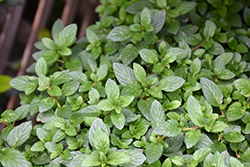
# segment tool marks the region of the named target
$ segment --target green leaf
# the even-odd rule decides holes
[[[13,129],[10,132],[7,138],[7,140],[8,144],[12,147],[16,147],[20,146],[27,141],[29,137],[32,129],[32,126],[31,121],[27,121],[29,122],[25,122],[17,126]]]
[[[225,162],[223,156],[218,152],[216,152],[213,156],[212,160],[212,164],[215,166],[226,167],[225,164]]]
[[[193,10],[196,6],[196,2],[191,2],[185,1],[176,6],[176,10],[178,11],[180,15],[183,15]]]
[[[201,162],[211,153],[211,149],[209,148],[203,148],[199,149],[196,151],[195,152],[193,155],[193,159],[197,161],[197,162]]]
[[[165,24],[167,32],[172,34],[176,35],[178,31],[180,26],[180,22],[178,20],[174,19],[167,19],[166,23]]]
[[[146,80],[146,72],[142,66],[136,63],[133,63],[134,74],[136,78],[140,83],[145,84]]]
[[[239,160],[234,157],[230,157],[230,164],[232,167],[234,166],[237,167],[235,166],[240,167],[244,167],[244,166]]]
[[[56,117],[56,116],[52,118],[51,118],[50,122],[56,127],[59,128],[63,128],[64,129],[67,125],[67,123],[65,119],[61,117]]]
[[[125,124],[125,118],[123,114],[124,113],[118,113],[113,111],[110,116],[112,122],[117,129],[122,130]]]
[[[106,132],[105,132],[100,128],[98,127],[95,131],[93,135],[94,135],[93,138],[93,143],[96,150],[100,153],[102,152],[102,153],[106,154],[108,152],[110,141],[109,142],[109,137]]]
[[[184,84],[185,80],[183,78],[176,76],[168,76],[166,77],[165,77],[161,80],[160,80],[158,84],[158,88],[167,92],[172,92],[178,89]]]
[[[156,12],[151,16],[151,24],[154,28],[154,31],[153,29],[152,34],[157,34],[163,27],[165,23],[166,17],[166,12],[165,10],[161,10]],[[166,0],[164,0],[163,0],[163,3],[166,2]]]
[[[146,159],[146,158],[143,153],[136,150],[131,150],[131,149],[126,152],[128,153],[130,157],[129,162],[125,163],[124,166],[127,167],[133,167],[141,165]]]
[[[145,117],[149,120],[150,120],[150,109],[152,104],[154,100],[153,98],[149,98],[145,100],[141,99],[137,102],[139,103],[137,104],[140,111],[143,115]]]
[[[99,42],[99,38],[98,37],[92,30],[88,29],[86,31],[86,36],[89,42],[93,45],[97,44],[95,43],[98,42]]]
[[[11,80],[9,84],[14,88],[21,91],[25,91],[26,87],[30,82],[28,79],[28,76],[22,75],[24,76],[19,76]]]
[[[11,89],[10,83],[12,79],[10,76],[4,75],[0,75],[0,81],[1,79],[0,86],[0,94],[9,90],[10,89]]]
[[[76,24],[71,24],[62,29],[58,36],[58,41],[57,41],[59,46],[62,47],[60,46],[64,46],[66,47],[70,46],[75,42],[76,38],[77,28]]]
[[[56,50],[57,48],[57,46],[52,39],[45,37],[43,39],[42,37],[42,42],[46,48],[52,50]]]
[[[91,88],[91,90],[89,92],[89,99],[88,103],[93,105],[97,103],[98,102],[100,98],[100,94],[99,93],[95,88]]]
[[[133,44],[130,44],[126,45],[123,49],[121,53],[121,57],[123,64],[127,65],[131,63],[138,55],[139,51],[138,52],[138,48],[136,48]]]
[[[101,110],[106,111],[110,111],[114,109],[115,108],[115,104],[114,106],[113,101],[110,100],[112,99],[104,99],[106,100],[102,100],[99,104],[98,102],[98,106]]]
[[[54,98],[48,97],[44,99],[40,102],[39,107],[39,112],[45,112],[52,108],[56,102]]]
[[[203,93],[206,99],[212,106],[217,107],[223,102],[223,95],[221,91],[217,85],[212,81],[206,78],[201,78],[200,81],[201,86],[202,90]]]
[[[119,105],[122,107],[126,107],[131,104],[131,102],[134,100],[134,96],[130,96],[126,95],[125,96],[121,96],[119,99]]]
[[[1,152],[0,159],[2,165],[6,167],[28,167],[32,166],[26,159],[24,155],[24,154],[17,150],[10,148],[6,148],[5,150]]]
[[[37,128],[36,131],[37,137],[44,143],[50,141],[51,139],[49,135],[49,132],[46,130],[42,128]]]
[[[163,94],[162,93],[161,89],[157,87],[153,86],[151,86],[149,90],[148,88],[148,93],[154,97],[157,98],[162,99]]]
[[[181,129],[179,124],[176,120],[170,119],[172,120],[169,120],[165,122],[164,123],[159,125],[159,126],[155,128],[153,132],[159,135],[163,135],[168,137],[172,137],[177,136],[181,133]]]
[[[151,17],[150,12],[148,8],[144,8],[141,12],[141,22],[142,26],[144,26],[148,24],[150,24],[151,20]]]
[[[106,64],[102,64],[104,65],[101,65],[99,69],[98,69],[96,74],[97,78],[97,81],[103,80],[106,76],[108,72],[108,66]]]
[[[105,85],[105,91],[107,95],[108,99],[112,100],[113,102],[117,101],[120,96],[120,91],[118,86],[115,81],[114,81],[110,79],[108,79]]]
[[[70,136],[74,136],[77,135],[77,131],[76,130],[72,125],[67,125],[69,126],[65,128],[65,133]]]
[[[50,87],[51,88],[47,90],[48,94],[52,96],[61,96],[62,95],[62,91],[61,90],[58,86],[54,85]]]
[[[39,58],[36,64],[35,70],[37,75],[40,76],[41,74],[46,75],[48,71],[47,63],[46,62],[44,58],[42,57],[40,58]]]
[[[150,164],[158,160],[161,156],[163,152],[163,147],[161,143],[150,143],[146,148],[146,150],[145,151],[148,163]]]
[[[203,31],[203,33],[205,37],[206,38],[213,37],[215,33],[215,31],[217,27],[213,21],[209,20],[208,19],[205,23],[205,27]]]
[[[151,125],[153,129],[154,129],[161,124],[164,123],[165,119],[165,115],[163,109],[161,105],[161,103],[160,103],[156,100],[155,99],[151,106],[150,111],[150,115]]]
[[[66,134],[64,130],[59,129],[54,135],[52,139],[53,142],[55,143],[59,142],[65,138],[66,136]]]
[[[125,163],[129,161],[130,160],[130,156],[128,154],[127,155],[125,151],[121,151],[117,152],[114,152],[108,155],[107,160],[107,164],[113,165],[117,165]]]
[[[97,65],[96,61],[92,56],[91,54],[86,51],[82,51],[79,55],[80,59],[81,58],[83,65],[84,68],[89,71],[95,72]]]
[[[191,95],[188,99],[186,105],[187,110],[189,114],[189,116],[193,123],[201,127],[204,126],[204,120],[202,112],[202,108],[199,102],[196,98]]]
[[[59,33],[63,30],[64,26],[63,22],[59,19],[57,19],[54,23],[52,27],[52,37],[54,38],[56,34],[59,35]]]
[[[86,156],[83,160],[81,166],[97,166],[101,165],[100,156],[100,155],[97,151],[93,151],[91,154]]]
[[[34,151],[39,152],[40,152],[44,150],[45,148],[44,143],[41,141],[37,141],[39,142],[34,143],[31,148],[30,150],[36,152]]]
[[[236,102],[235,102],[231,104],[226,112],[226,116],[228,121],[233,121],[237,120],[241,118],[245,115],[245,111],[246,109],[245,107],[240,104],[242,103]]]
[[[46,141],[45,146],[48,151],[52,153],[53,152],[57,152],[61,150],[58,150],[57,145],[53,142],[47,142]]]
[[[81,61],[77,58],[71,58],[70,60],[65,63],[65,67],[71,71],[77,71],[82,72],[82,65]]]
[[[165,160],[162,165],[162,167],[172,167],[172,163],[170,158],[169,158],[165,159]]]
[[[30,105],[26,104],[27,105],[23,105],[17,108],[16,109],[15,111],[18,115],[18,120],[17,118],[18,121],[23,119],[28,115],[29,111]]]
[[[228,126],[229,125],[224,122],[220,121],[216,121],[214,125],[212,127],[211,131],[212,133],[216,133],[224,131]]]
[[[139,51],[139,53],[141,57],[144,61],[148,63],[152,63],[154,64],[158,62],[158,58],[159,56],[155,50],[153,49],[143,49]]]
[[[136,81],[133,70],[129,67],[119,63],[114,63],[113,66],[113,70],[114,68],[115,75],[117,79],[121,85],[126,86],[128,84],[132,84],[136,82]]]
[[[36,82],[30,82],[30,83],[26,85],[25,92],[26,95],[28,95],[35,91],[38,85],[38,83]]]
[[[199,58],[197,58],[199,57],[195,58],[190,66],[190,71],[192,75],[196,75],[198,72],[199,74],[199,72],[201,69],[201,62]]]
[[[145,0],[141,0],[141,1],[136,2],[129,6],[126,10],[126,12],[133,14],[135,14],[140,11],[141,11],[145,8],[147,7],[148,8],[152,8],[153,6],[153,4],[149,1]]]
[[[162,58],[165,59],[167,58],[169,61],[169,63],[171,63],[175,61],[176,59],[179,60],[177,59],[182,59],[186,57],[187,55],[187,51],[183,49],[175,47],[170,47],[167,51],[165,56]]]
[[[118,42],[123,41],[127,39],[131,36],[131,34],[130,30],[128,26],[124,26],[125,25],[121,26],[118,26],[112,29],[108,35],[107,38],[113,41]]]
[[[219,55],[225,53],[225,51],[222,45],[216,42],[213,42],[212,46],[208,49],[208,52],[213,55]]]
[[[224,135],[224,137],[227,141],[231,143],[236,143],[241,142],[246,139],[245,138],[241,133],[240,133],[236,131],[231,131],[227,133]]]
[[[185,134],[184,141],[188,150],[190,148],[192,147],[196,144],[197,144],[201,137],[201,131],[199,130],[192,129],[188,130]]]
[[[74,80],[67,82],[64,84],[63,83],[62,90],[62,95],[64,96],[68,96],[72,95],[78,90],[80,83],[77,81]]]
[[[15,121],[19,118],[19,114],[12,110],[5,110],[1,115],[1,121],[5,122],[6,123],[11,123]]]
[[[244,10],[244,18],[245,22],[249,27],[250,25],[250,9],[247,7],[245,7]]]
[[[235,77],[235,74],[229,70],[227,69],[223,69],[219,71],[217,76],[218,76],[219,79],[225,80],[229,80]]]
[[[241,94],[247,97],[249,97],[250,95],[250,87],[247,85],[250,85],[250,81],[249,79],[241,78],[242,79],[238,79],[234,81],[234,84],[237,90],[239,90]]]

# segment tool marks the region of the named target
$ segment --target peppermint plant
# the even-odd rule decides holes
[[[9,84],[14,88],[19,90],[20,106],[14,110],[6,110],[1,115],[0,122],[7,126],[2,131],[0,137],[0,162],[2,166],[11,167],[17,166],[24,167],[38,166],[53,167],[67,166],[71,167],[90,166],[158,167],[185,166],[192,167],[209,166],[235,167],[250,167],[250,82],[249,78],[250,64],[249,54],[250,42],[250,4],[246,1],[222,0],[187,0],[100,0],[100,5],[95,9],[100,17],[99,21],[87,28],[86,37],[76,40],[77,28],[76,24],[65,25],[58,19],[52,27],[52,38],[45,38],[34,44],[39,51],[33,54],[35,61],[27,70],[30,75],[17,76]]]

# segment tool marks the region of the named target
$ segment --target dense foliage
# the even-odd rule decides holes
[[[250,166],[250,81],[248,76],[250,69],[250,38],[250,16],[249,1],[221,0],[201,0],[193,1],[171,0],[100,0],[102,4],[95,9],[100,14],[100,20],[86,30],[86,38],[76,41],[77,26],[72,24],[65,27],[60,20],[56,21],[52,29],[52,39],[44,38],[34,45],[40,50],[33,55],[36,62],[28,68],[28,72],[37,74],[33,76],[26,75],[17,77],[9,83],[16,89],[20,90],[21,106],[14,110],[6,110],[1,116],[1,123],[8,125],[1,133],[0,161],[3,166],[10,167],[19,167],[42,166],[52,167],[67,166],[71,167],[90,166],[117,166],[132,167],[139,166],[158,167],[185,166],[192,167],[196,166],[237,167]],[[36,124],[32,125],[31,118],[36,116]]]

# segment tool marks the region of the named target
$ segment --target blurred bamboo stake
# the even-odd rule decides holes
[[[73,22],[74,18],[75,17],[79,0],[66,0],[66,4],[65,4],[61,18],[61,19],[65,26],[66,25],[67,25]]]

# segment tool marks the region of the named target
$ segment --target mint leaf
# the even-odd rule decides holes
[[[158,160],[161,156],[163,152],[163,147],[161,143],[150,143],[146,148],[146,150],[145,151],[148,163],[150,164]]]
[[[169,120],[161,124],[155,128],[153,132],[159,135],[163,135],[168,137],[172,137],[177,136],[181,133],[181,129],[179,124],[176,120],[170,119],[172,120]]]
[[[231,143],[235,143],[242,142],[245,138],[243,135],[238,132],[234,131],[231,131],[227,133],[224,135],[224,137],[227,141]]]
[[[133,63],[134,74],[136,78],[140,83],[145,84],[146,80],[146,72],[142,66],[136,63]]]
[[[95,131],[93,135],[93,143],[96,150],[100,153],[102,152],[102,153],[106,154],[108,152],[109,146],[109,137],[106,132],[105,132],[100,128],[98,127]]]
[[[196,98],[191,95],[188,99],[186,105],[187,110],[189,114],[189,116],[193,123],[201,127],[204,126],[204,120],[202,112],[202,108],[199,102]]]
[[[122,130],[123,126],[124,128],[125,122],[125,118],[123,114],[124,113],[118,113],[113,111],[110,116],[112,122],[117,129]]]
[[[120,42],[118,41],[123,41],[127,39],[131,36],[132,32],[131,34],[130,30],[128,26],[118,26],[114,28],[113,28],[108,35],[107,38],[113,41]]]
[[[11,167],[29,167],[31,166],[30,162],[27,161],[25,157],[20,151],[10,148],[6,148],[5,150],[1,152],[0,158],[1,162],[2,165],[8,167],[6,166]]]
[[[113,102],[117,101],[120,96],[120,91],[118,86],[115,81],[114,81],[110,79],[108,79],[105,85],[105,91],[107,95],[108,99],[112,100]]]
[[[196,144],[197,144],[201,137],[201,131],[199,130],[192,129],[188,130],[185,134],[184,141],[186,145],[186,146],[188,149],[192,147]]]
[[[212,81],[206,78],[201,78],[200,81],[201,86],[202,90],[203,93],[207,101],[213,106],[218,107],[223,101],[223,95],[221,91],[217,85]]]
[[[32,129],[32,125],[30,120],[29,122],[25,122],[17,126],[13,129],[10,132],[7,138],[7,140],[8,144],[12,147],[16,147],[20,146],[27,141],[29,137]]]
[[[176,76],[167,76],[160,80],[157,87],[167,92],[172,92],[178,89],[184,84],[185,80],[183,78]]]
[[[242,103],[236,102],[235,102],[231,104],[226,112],[226,116],[228,121],[233,121],[237,120],[241,118],[245,115],[245,111],[246,109],[245,107],[240,104]]]
[[[129,155],[128,154],[127,155],[125,151],[122,151],[118,152],[114,152],[108,155],[107,159],[107,163],[111,165],[117,165],[125,163],[129,161],[130,159]]]
[[[163,28],[166,18],[166,12],[165,10],[161,10],[156,12],[151,16],[151,24],[154,28],[155,29],[151,32],[154,34],[156,34]]]
[[[40,58],[39,58],[36,64],[35,70],[37,75],[38,75],[38,76],[42,74],[45,75],[47,74],[48,70],[47,64],[44,58],[42,57]]]
[[[161,103],[160,103],[156,100],[155,99],[151,106],[150,111],[150,115],[151,125],[153,129],[154,129],[161,124],[164,123],[165,119],[165,115],[163,109],[161,105]]]
[[[143,49],[139,51],[139,53],[141,57],[145,62],[155,64],[158,62],[158,58],[159,56],[155,50],[151,49]]]
[[[113,67],[115,74],[115,75],[117,79],[121,85],[126,86],[128,84],[132,84],[136,82],[136,81],[133,70],[129,67],[119,63],[114,63]]]
[[[70,46],[75,42],[76,38],[77,28],[76,24],[71,24],[67,26],[61,30],[58,36],[58,41],[57,41],[59,46],[62,47],[60,46],[64,46],[66,47]]]
[[[209,20],[208,19],[205,23],[205,27],[203,31],[203,33],[205,37],[206,38],[213,37],[216,29],[217,27],[213,21]]]
[[[237,90],[239,90],[241,94],[247,97],[249,97],[250,95],[250,87],[247,85],[250,85],[250,80],[248,79],[243,78],[239,79],[238,78],[235,82],[234,80],[234,84]]]

